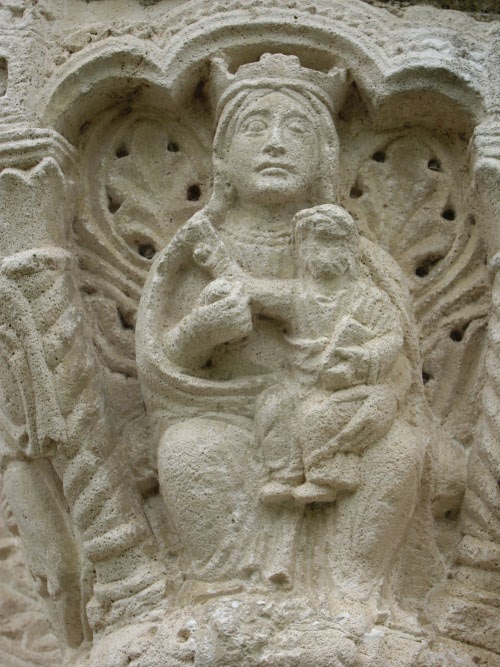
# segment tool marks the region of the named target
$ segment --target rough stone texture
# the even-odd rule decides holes
[[[392,11],[400,12],[413,5],[423,5],[432,6],[448,10],[453,10],[466,12],[478,20],[498,20],[500,13],[500,8],[497,0],[399,0],[363,0],[372,5],[382,7]]]
[[[209,0],[142,2],[134,0],[0,0],[0,465],[2,470],[0,545],[0,664],[4,667],[182,667],[467,667],[500,665],[500,285],[499,21],[494,2],[460,2],[463,13],[414,3],[349,0]]]

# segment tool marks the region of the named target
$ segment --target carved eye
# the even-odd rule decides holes
[[[246,133],[259,133],[264,131],[267,129],[267,125],[264,120],[260,119],[252,119],[245,123],[242,130]]]
[[[287,129],[296,134],[306,134],[310,133],[311,129],[307,121],[300,119],[293,119],[288,122]]]

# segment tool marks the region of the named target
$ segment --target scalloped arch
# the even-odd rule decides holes
[[[172,107],[173,105],[165,79],[161,51],[136,38],[128,36],[124,38],[111,38],[102,43],[88,47],[71,58],[65,66],[52,81],[41,104],[40,119],[42,125],[56,130],[72,143],[76,142],[83,126],[98,112],[121,103],[131,102],[140,95],[146,101],[156,106]]]
[[[40,114],[42,124],[57,130],[73,143],[77,140],[79,129],[91,116],[104,108],[141,97],[141,101],[157,108],[179,109],[188,102],[200,81],[206,78],[209,57],[224,52],[236,65],[257,57],[265,51],[296,53],[307,64],[318,61],[323,68],[337,61],[347,66],[375,122],[385,127],[395,122],[426,124],[468,133],[482,120],[484,106],[480,91],[465,67],[437,53],[430,58],[423,53],[411,52],[390,59],[379,44],[388,36],[388,29],[381,20],[377,37],[363,32],[347,22],[283,9],[267,9],[248,21],[248,11],[237,10],[200,17],[168,39],[163,49],[134,37],[110,38],[103,43],[89,47],[75,55],[53,80]],[[367,8],[370,20],[374,20],[373,8]],[[360,12],[359,2],[355,11]]]

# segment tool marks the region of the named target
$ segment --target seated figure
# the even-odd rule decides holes
[[[213,77],[220,85],[214,153],[214,190],[209,204],[183,226],[152,265],[137,318],[137,361],[146,406],[157,433],[159,483],[170,525],[177,533],[183,590],[200,590],[205,597],[268,585],[284,585],[315,600],[327,591],[333,608],[341,600],[373,601],[389,577],[419,503],[426,444],[421,417],[421,368],[404,286],[392,259],[372,242],[359,237],[352,219],[335,205],[338,176],[338,139],[332,118],[340,77],[303,68],[296,57],[268,54],[259,61]]]
[[[262,488],[261,499],[268,504],[279,503],[292,498],[303,504],[334,501],[339,493],[353,491],[360,483],[359,454],[385,434],[393,423],[397,410],[393,366],[400,371],[409,364],[403,355],[403,335],[396,310],[387,296],[375,286],[361,262],[358,234],[353,220],[343,208],[332,206],[322,206],[301,212],[296,216],[295,241],[298,274],[291,306],[285,301],[282,305],[284,318],[289,315],[289,330],[287,335],[292,381],[271,387],[260,396],[256,416],[257,432],[273,479]],[[407,382],[412,377],[406,368]]]

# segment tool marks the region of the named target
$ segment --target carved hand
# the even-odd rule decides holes
[[[223,338],[220,342],[224,343],[235,338],[248,335],[252,328],[252,315],[248,304],[249,300],[242,287],[239,283],[231,283],[223,278],[219,278],[209,284],[202,292],[199,300],[201,307],[198,312],[202,313],[202,319],[208,328],[218,332]],[[223,335],[223,331],[228,332]]]
[[[292,320],[294,314],[293,301],[293,297],[294,281],[290,280],[277,282],[274,280],[253,278],[249,276],[245,284],[245,290],[255,311],[275,320],[287,324]]]
[[[214,281],[207,286],[200,296],[200,306],[193,311],[193,317],[198,320],[203,332],[215,345],[221,344],[247,335],[252,330],[252,319],[248,296],[244,293],[243,288],[239,283],[232,283],[222,278]]]
[[[366,382],[369,374],[371,359],[369,351],[360,346],[346,346],[344,347],[334,347],[327,355],[321,377],[322,384],[327,388],[333,391],[365,382]]]
[[[220,278],[212,282],[203,290],[195,307],[176,327],[167,334],[166,343],[169,348],[172,358],[182,364],[194,367],[203,363],[216,346],[248,335],[252,329],[252,317],[248,297],[244,292],[242,286],[237,283],[231,283],[225,279]]]

